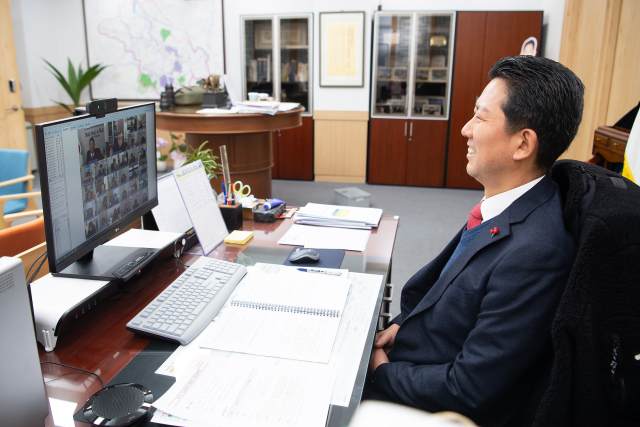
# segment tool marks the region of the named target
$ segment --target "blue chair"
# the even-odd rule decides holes
[[[0,213],[0,229],[11,226],[11,224],[15,219],[33,216],[42,217],[43,211],[38,209],[34,199],[41,196],[40,192],[30,192],[31,187],[34,176],[29,173],[28,151],[15,149],[0,149]],[[28,207],[30,210],[25,211]]]

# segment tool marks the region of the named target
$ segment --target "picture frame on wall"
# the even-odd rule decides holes
[[[321,87],[364,87],[364,34],[365,12],[323,12],[319,14],[320,18],[320,79],[319,83]]]
[[[257,23],[254,28],[255,33],[255,37],[254,45],[256,50],[263,49],[272,49],[273,45],[273,35],[272,28],[269,21],[269,24],[263,24],[261,25]]]

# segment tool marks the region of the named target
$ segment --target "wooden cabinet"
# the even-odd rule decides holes
[[[480,184],[466,173],[467,157],[467,138],[462,136],[461,131],[465,124],[472,118],[476,99],[481,95],[482,91],[489,81],[487,75],[494,62],[503,57],[519,55],[524,39],[534,36],[540,41],[543,12],[457,12],[456,49],[454,61],[453,90],[451,101],[451,109],[446,178],[446,188],[483,188]]]
[[[443,186],[446,149],[447,121],[371,119],[370,130],[369,165],[369,184],[380,184],[422,186],[439,187]]]
[[[524,39],[535,36],[540,42],[543,12],[457,12],[455,18],[443,13],[403,12],[399,13],[377,13],[374,25],[373,76],[368,169],[368,182],[374,184],[429,186],[444,186],[452,188],[483,188],[478,182],[467,174],[467,139],[461,135],[462,128],[472,118],[476,100],[489,81],[487,75],[494,62],[503,57],[519,55]],[[430,111],[436,105],[442,105],[441,111]],[[451,48],[455,42],[455,53],[445,47]],[[446,70],[438,68],[444,63]],[[387,120],[381,117],[396,117]]]
[[[272,178],[277,179],[313,180],[313,121],[312,117],[302,117],[302,126],[285,130],[278,130],[273,132],[273,150],[274,166],[272,169]]]
[[[287,179],[313,180],[313,148],[312,89],[314,85],[313,78],[313,16],[307,13],[298,15],[242,16],[243,80],[243,94],[246,100],[250,92],[265,93],[282,102],[296,102],[305,108],[302,119],[303,126],[291,129],[274,131],[272,135],[274,165],[271,171],[273,179]]]

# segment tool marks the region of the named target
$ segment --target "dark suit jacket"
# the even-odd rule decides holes
[[[92,159],[91,154],[91,152],[87,150],[86,163],[87,164],[103,159],[103,156],[99,148],[95,148],[94,152],[94,156]]]
[[[488,229],[477,236],[439,278],[440,273],[460,241],[462,229],[435,259],[413,276],[402,289],[401,314],[393,320],[400,326],[387,364],[380,365],[373,376],[374,398],[393,401],[431,411],[451,410],[467,415],[480,425],[501,426],[516,422],[530,393],[542,359],[550,350],[551,323],[574,258],[574,243],[563,226],[561,204],[556,184],[546,175],[540,182],[492,220],[490,227],[498,227],[498,234],[492,237]]]

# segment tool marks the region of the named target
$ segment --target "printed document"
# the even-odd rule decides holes
[[[199,160],[172,172],[178,185],[179,190],[205,256],[219,245],[228,234],[220,209],[214,196],[202,162]]]
[[[206,425],[237,427],[250,425],[258,427],[287,426],[325,426],[332,388],[335,378],[325,372],[308,369],[297,369],[255,366],[243,362],[210,357],[193,360],[186,371],[166,393],[152,404],[155,408],[171,416]],[[159,421],[154,417],[153,421]]]
[[[220,350],[324,363],[328,363],[341,319],[349,289],[349,284],[346,275],[338,276],[289,270],[284,270],[276,274],[251,271],[242,280],[242,286],[232,296],[214,319],[212,329],[200,344],[204,347]]]
[[[158,206],[151,209],[159,231],[167,231],[181,233],[185,233],[193,227],[173,174],[168,174],[158,180]]]
[[[212,322],[199,336],[186,346],[180,346],[156,372],[158,374],[179,377],[185,372],[191,360],[197,357],[213,357],[239,361],[246,364],[257,364],[268,366],[308,367],[322,369],[337,375],[331,398],[331,404],[347,407],[349,404],[360,363],[382,282],[384,276],[358,273],[349,273],[350,287],[347,300],[328,365],[269,357],[200,348],[202,338],[208,334],[214,324]],[[254,267],[262,271],[270,271],[274,274],[293,267],[277,266],[266,268],[272,265],[259,263]],[[166,415],[162,422],[170,425],[171,416]],[[243,285],[241,281],[236,290]],[[171,424],[176,425],[190,426],[184,424]]]
[[[358,251],[364,251],[371,233],[371,230],[357,230],[326,227],[316,227],[309,225],[304,225],[294,224],[277,243],[283,245],[297,245],[317,249],[334,249]]]
[[[377,227],[382,215],[382,209],[347,206],[328,205],[309,203],[304,207],[300,208],[294,217],[298,223],[312,223],[315,225],[324,225],[349,228],[366,228]]]

